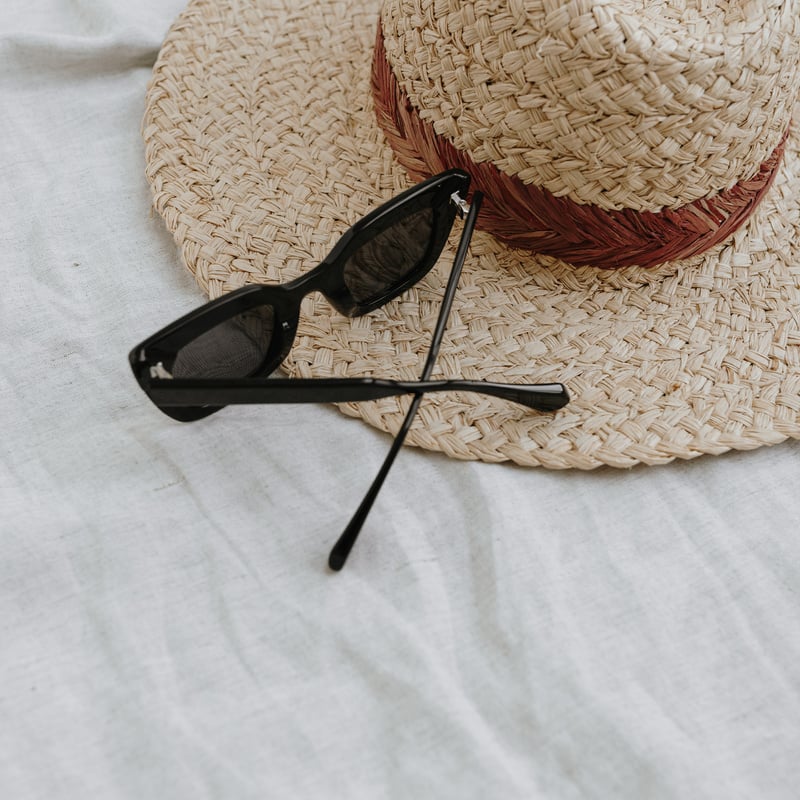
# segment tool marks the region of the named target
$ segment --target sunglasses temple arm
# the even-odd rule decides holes
[[[191,407],[201,405],[267,404],[360,402],[411,393],[418,394],[441,391],[467,391],[498,397],[541,411],[550,411],[563,407],[569,399],[563,384],[521,385],[462,380],[416,381],[399,381],[364,377],[366,378],[280,379],[203,380],[161,379],[150,380],[149,391],[151,397],[158,406]]]
[[[328,564],[332,570],[338,571],[342,569],[355,543],[374,502],[413,421],[422,399],[422,394],[416,394],[410,406],[405,418],[380,469],[362,502],[330,553]],[[435,364],[468,249],[483,196],[481,192],[475,192],[465,224],[443,298],[428,354],[421,377],[424,382],[428,380]]]
[[[476,190],[466,218],[459,244],[445,291],[425,364],[420,379],[424,381],[428,380],[434,368],[446,327],[449,315],[456,293],[461,273],[484,194]]]

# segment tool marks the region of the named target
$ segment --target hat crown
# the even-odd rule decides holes
[[[800,83],[800,2],[713,2],[709,0],[573,0],[569,3],[547,0],[385,0],[380,22],[387,60],[402,89],[422,118],[477,163],[490,162],[504,173],[579,203],[603,208],[658,212],[713,196],[755,175],[786,134]]]

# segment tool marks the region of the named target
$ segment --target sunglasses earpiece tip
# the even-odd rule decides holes
[[[340,572],[345,563],[346,559],[346,555],[345,555],[334,548],[329,557],[328,564],[329,569],[334,572]]]

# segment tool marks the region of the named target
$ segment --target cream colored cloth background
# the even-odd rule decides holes
[[[325,569],[327,551],[359,502],[389,447],[390,438],[327,407],[237,407],[188,426],[173,422],[153,409],[130,376],[126,352],[145,336],[203,301],[159,218],[151,213],[139,129],[148,74],[180,0],[5,0],[0,7],[0,583],[0,798],[460,798],[796,798],[800,781],[800,443],[631,471],[560,472],[451,461],[439,454],[403,449],[347,568],[336,576]]]

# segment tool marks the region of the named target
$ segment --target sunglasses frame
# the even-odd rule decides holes
[[[273,329],[269,347],[260,367],[247,378],[264,377],[274,372],[290,352],[299,324],[301,302],[306,295],[314,291],[320,291],[337,311],[347,317],[360,316],[386,304],[418,282],[433,268],[446,244],[456,216],[462,213],[471,178],[463,170],[451,169],[406,190],[359,220],[344,233],[318,267],[284,284],[254,284],[241,287],[186,314],[149,337],[130,351],[129,359],[131,367],[141,388],[161,411],[178,421],[194,421],[217,411],[224,406],[205,405],[173,406],[159,404],[156,389],[174,381],[168,373],[180,349],[211,329],[241,313],[260,306],[270,306],[273,310]],[[425,208],[431,208],[434,214],[429,244],[417,266],[399,282],[367,302],[359,302],[347,287],[344,271],[349,256],[368,241],[395,224],[402,210],[402,218]],[[207,381],[199,379],[180,379],[185,388],[191,382],[200,390]]]
[[[483,197],[477,190],[470,205],[466,200],[470,176],[458,169],[446,171],[404,192],[358,221],[343,235],[325,259],[313,270],[285,284],[249,285],[210,302],[176,320],[134,348],[128,358],[141,388],[161,411],[177,420],[190,421],[206,416],[230,403],[341,402],[376,399],[404,393],[415,395],[390,450],[364,499],[330,552],[328,564],[332,571],[341,571],[359,535],[362,526],[402,444],[426,392],[462,390],[497,396],[542,411],[554,411],[569,403],[569,394],[562,384],[517,385],[457,380],[430,380]],[[365,314],[389,302],[422,278],[435,265],[449,237],[456,215],[465,220],[420,381],[397,381],[370,377],[356,378],[284,379],[269,377],[288,354],[296,336],[302,299],[312,291],[320,291],[337,311],[349,317]],[[241,378],[175,377],[169,372],[183,347],[237,315],[260,306],[269,306],[273,313],[269,347],[258,368]],[[433,209],[434,219],[425,253],[419,257],[415,268],[384,292],[360,303],[348,288],[344,270],[351,254],[397,222],[397,210],[404,209],[403,219],[424,208]]]

